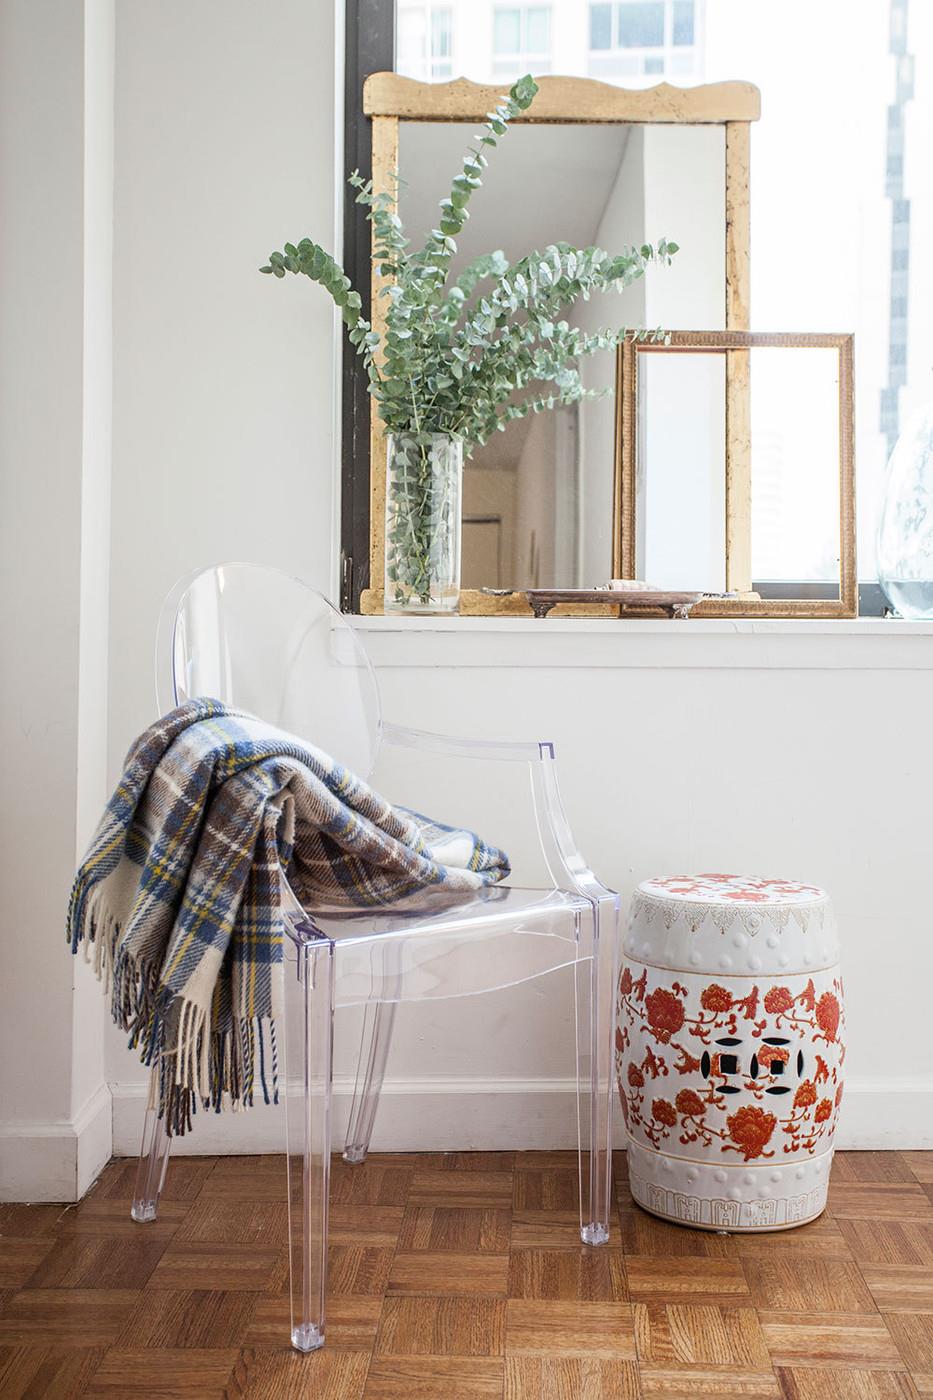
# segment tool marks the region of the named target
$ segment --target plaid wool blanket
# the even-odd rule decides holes
[[[379,906],[432,886],[466,894],[508,876],[508,857],[479,838],[394,807],[326,754],[257,719],[210,699],[196,699],[167,714],[139,737],[126,758],[125,769],[75,879],[66,927],[73,953],[82,943],[111,992],[112,1014],[146,1065],[161,1057],[160,1107],[173,1133],[185,1132],[197,1101],[214,1108],[250,1106],[257,1076],[265,1099],[276,1098],[275,1024],[283,1001],[284,876],[307,911],[332,905]]]

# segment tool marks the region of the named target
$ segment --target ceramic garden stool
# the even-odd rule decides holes
[[[712,874],[646,880],[633,897],[623,951],[615,1042],[619,1094],[626,1123],[630,1188],[637,1203],[658,1216],[698,1227],[737,1232],[779,1229],[804,1223],[820,1215],[826,1203],[835,1128],[842,1096],[843,1020],[837,932],[830,902],[823,889],[791,882]]]

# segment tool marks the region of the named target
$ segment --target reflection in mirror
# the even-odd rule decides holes
[[[714,352],[706,354],[639,354],[638,363],[635,548],[639,577],[662,589],[725,591],[725,354]]]
[[[654,327],[723,328],[725,310],[725,137],[721,125],[547,124],[516,125],[501,144],[470,207],[470,220],[460,238],[453,276],[479,255],[501,248],[511,261],[556,241],[615,252],[667,237],[681,245],[670,269],[655,268],[619,295],[607,295],[579,305],[573,316],[584,330]],[[605,391],[605,396],[516,421],[468,459],[464,475],[463,582],[464,588],[581,587],[607,581],[612,571],[614,453],[615,449],[614,352],[593,355],[583,371],[587,388]],[[474,123],[401,122],[399,129],[399,211],[408,236],[417,247],[436,222],[438,201],[446,196],[449,175],[472,140]]]
[[[840,462],[839,353],[835,347],[767,347],[738,352],[749,356],[751,447],[751,558],[753,587],[763,598],[787,596],[786,584],[829,585],[825,595],[837,597],[840,572]],[[658,587],[722,591],[725,580],[725,429],[726,425],[725,352],[656,351],[637,353],[637,437],[635,495],[635,570]]]
[[[807,583],[836,583],[840,573],[839,428],[839,356],[833,349],[757,347],[751,350],[752,522],[752,570],[755,589],[769,597],[768,583],[802,579]]]

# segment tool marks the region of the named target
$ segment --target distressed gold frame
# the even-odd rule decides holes
[[[749,392],[749,351],[756,347],[836,349],[839,363],[839,499],[840,567],[838,599],[762,599],[756,595],[734,599],[708,600],[695,607],[692,616],[847,618],[858,616],[854,444],[854,337],[850,334],[727,332],[671,332],[666,343],[628,341],[619,348],[617,360],[615,500],[613,543],[614,577],[638,578],[636,552],[636,500],[638,357],[643,354],[722,353],[727,357],[725,459],[726,589],[748,594],[751,582],[751,510]],[[740,399],[729,390],[729,370],[746,389]]]
[[[725,82],[680,89],[664,82],[650,89],[628,90],[588,78],[541,77],[533,109],[517,121],[531,123],[561,123],[716,124],[725,126],[725,327],[742,331],[749,326],[749,165],[750,123],[760,117],[760,91],[747,82]],[[502,96],[502,86],[484,86],[462,78],[448,83],[423,83],[388,71],[369,76],[364,84],[363,111],[372,121],[373,191],[392,195],[398,162],[399,121],[482,121]],[[386,443],[376,403],[372,400],[370,442],[370,586],[361,596],[361,613],[380,614],[384,611],[383,591],[385,536]],[[474,589],[460,592],[460,615],[532,615],[522,594],[498,598]],[[739,359],[729,368],[729,396],[734,423],[747,416],[747,367]],[[375,330],[383,331],[385,298],[378,296],[386,281],[373,272],[371,321]],[[564,605],[554,613],[587,616],[612,616],[618,610],[610,606]],[[742,471],[738,452],[733,458],[736,484]],[[732,552],[739,569],[738,549]]]

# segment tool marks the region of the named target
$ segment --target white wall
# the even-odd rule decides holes
[[[933,943],[923,889],[932,758],[925,740],[933,694],[928,628],[904,626],[767,627],[703,624],[522,624],[467,619],[421,627],[380,619],[366,624],[392,717],[471,734],[542,734],[559,742],[572,821],[597,870],[625,891],[650,872],[725,866],[824,882],[836,898],[845,942],[852,1045],[843,1139],[863,1145],[931,1145],[933,1109],[924,1017]],[[160,598],[180,572],[211,559],[238,557],[276,562],[326,588],[333,571],[332,315],[315,288],[261,278],[254,270],[273,246],[306,232],[331,240],[335,213],[333,34],[330,1],[212,6],[122,0],[117,12],[114,249],[114,378],[109,759],[111,780],[127,744],[152,715],[151,645]],[[36,1181],[41,1147],[80,1120],[72,1040],[86,1028],[91,1081],[102,999],[77,1000],[60,927],[84,812],[101,780],[92,702],[100,699],[100,512],[106,512],[106,281],[98,212],[108,182],[85,171],[88,150],[106,167],[106,126],[82,91],[92,67],[97,98],[106,89],[106,9],[90,8],[98,64],[85,66],[87,37],[75,4],[7,5],[0,45],[0,236],[16,258],[3,268],[0,368],[14,408],[0,419],[3,456],[4,665],[14,667],[2,737],[9,803],[2,867],[4,987],[13,987],[0,1028],[3,1152],[24,1141]],[[570,988],[557,977],[481,1001],[404,1008],[377,1138],[388,1146],[560,1144],[572,1138]],[[435,773],[424,803],[500,837],[513,804],[501,789],[473,779],[443,786]],[[146,1076],[110,1029],[105,1072],[114,1089],[115,1148],[135,1152]],[[277,1146],[277,1115],[261,1110],[198,1124],[189,1149]],[[350,1011],[340,1024],[337,1067],[343,1105],[358,1021]],[[59,255],[26,277],[24,255],[54,228]],[[80,1163],[48,1190],[80,1190]],[[398,769],[389,781],[401,794],[408,776]]]
[[[120,0],[117,17],[114,248],[114,467],[112,564],[111,772],[153,712],[152,641],[161,600],[182,573],[218,558],[262,561],[304,571],[317,587],[331,591],[335,491],[333,421],[333,313],[326,294],[303,279],[277,280],[257,272],[272,250],[306,235],[333,246],[335,217],[335,6],[331,0],[278,0],[266,6],[243,0],[192,4],[186,0]]]
[[[933,1081],[927,1045],[926,990],[933,976],[933,917],[923,891],[933,757],[923,737],[933,700],[932,629],[926,624],[838,623],[487,621],[472,618],[427,623],[369,618],[360,624],[380,675],[386,714],[397,721],[474,736],[547,738],[556,742],[567,809],[578,841],[599,875],[626,895],[648,875],[715,869],[794,878],[826,886],[834,899],[841,929],[848,1014],[847,1088],[839,1142],[853,1147],[933,1147]],[[399,1014],[374,1143],[385,1149],[570,1146],[574,1141],[572,988],[563,972],[482,998],[404,1005]],[[377,774],[383,788],[506,843],[524,879],[534,838],[522,814],[527,792],[517,771],[498,781],[477,764],[414,766],[408,750],[385,758]],[[260,1107],[245,1116],[201,1119],[182,1151],[277,1150],[282,1124],[275,1110]],[[128,1056],[115,1070],[115,1150],[135,1151],[145,1086]],[[360,1019],[353,1009],[337,1012],[337,1141],[347,1110]]]
[[[0,415],[3,705],[0,744],[4,757],[2,836],[0,843],[0,981],[0,1198],[71,1198],[85,1190],[110,1153],[110,1101],[102,1073],[103,1002],[85,967],[71,958],[64,941],[64,918],[78,850],[86,843],[105,794],[107,531],[109,469],[112,2],[11,0],[0,12],[0,295],[0,373],[5,401]]]

